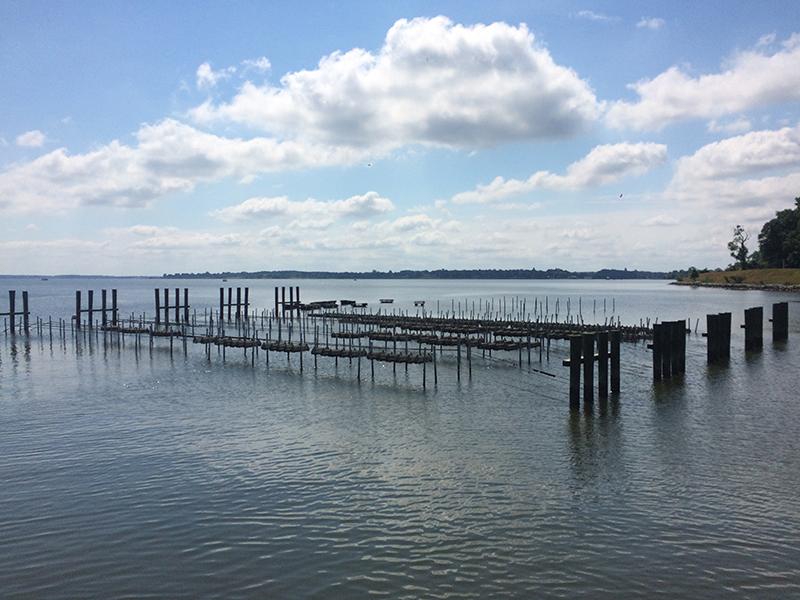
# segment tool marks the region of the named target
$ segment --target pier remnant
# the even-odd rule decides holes
[[[754,307],[745,310],[745,322],[741,327],[745,329],[745,351],[761,351],[763,347],[763,307]]]
[[[101,292],[101,307],[98,309],[94,307],[94,290],[87,290],[87,307],[83,309],[82,302],[82,295],[80,290],[76,290],[75,303],[75,312],[73,318],[76,330],[81,328],[81,317],[82,313],[87,313],[87,321],[89,328],[94,327],[94,313],[97,312],[101,313],[101,321],[104,327],[108,322],[107,313],[111,312],[111,322],[116,325],[118,318],[117,293],[117,289],[112,289],[112,305],[109,309],[107,305],[107,292],[104,288]]]
[[[29,333],[29,316],[28,291],[21,291],[22,303],[22,312],[18,313],[16,309],[16,290],[8,290],[8,311],[0,314],[0,316],[9,316],[10,330],[13,336],[16,330],[16,316],[19,315],[22,317],[22,329],[26,334]]]
[[[707,325],[706,326],[707,331],[704,335],[707,339],[707,362],[710,364],[715,364],[730,358],[731,320],[731,313],[720,313],[716,314],[709,314],[706,318]]]
[[[772,317],[770,320],[772,323],[772,336],[773,342],[788,341],[788,302],[780,302],[772,304]]]

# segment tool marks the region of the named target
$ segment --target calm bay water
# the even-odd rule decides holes
[[[553,343],[550,359],[531,365],[556,377],[517,367],[515,356],[474,361],[472,379],[456,380],[454,358],[441,360],[438,387],[422,390],[420,368],[376,367],[376,381],[356,380],[355,365],[322,361],[317,372],[274,355],[267,370],[262,355],[254,368],[240,352],[206,360],[199,346],[170,353],[167,341],[138,351],[96,338],[49,342],[49,336],[0,340],[0,595],[4,598],[199,598],[354,598],[384,596],[393,598],[576,597],[599,598],[800,598],[800,425],[797,386],[800,375],[800,297],[773,293],[693,289],[639,281],[230,281],[223,285],[249,285],[255,307],[271,309],[274,284],[300,285],[304,301],[341,297],[374,303],[383,296],[397,299],[392,308],[413,310],[413,300],[426,299],[428,308],[511,296],[564,305],[568,296],[574,313],[580,296],[584,319],[604,321],[613,305],[625,323],[653,317],[702,319],[707,312],[733,311],[732,359],[727,367],[706,367],[704,338],[693,335],[687,341],[687,374],[683,380],[653,386],[645,345],[624,344],[621,398],[597,405],[592,413],[569,414],[564,345]],[[118,288],[122,312],[152,312],[152,289],[164,280],[25,280],[0,277],[0,310],[6,310],[6,289],[29,290],[34,314],[64,318],[72,311],[75,289]],[[790,299],[790,342],[774,347],[766,322],[764,353],[745,355],[740,329],[744,309]],[[221,281],[170,281],[169,287],[189,286],[193,308],[214,307]]]

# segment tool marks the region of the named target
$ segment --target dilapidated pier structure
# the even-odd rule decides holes
[[[284,355],[289,365],[295,356],[301,374],[306,370],[307,354],[312,358],[315,372],[321,360],[354,362],[357,382],[362,380],[362,361],[369,361],[370,377],[375,380],[375,363],[390,364],[393,372],[419,368],[423,390],[428,387],[429,370],[436,387],[443,367],[459,381],[473,378],[475,367],[512,366],[529,375],[560,379],[559,369],[551,368],[551,352],[555,351],[563,367],[568,367],[568,399],[572,410],[584,405],[590,407],[595,399],[616,398],[624,391],[621,376],[623,343],[642,348],[642,357],[649,351],[653,384],[681,381],[686,371],[687,337],[693,335],[689,320],[624,324],[619,317],[606,316],[603,322],[585,323],[581,299],[576,313],[568,300],[564,308],[557,299],[551,313],[549,298],[535,299],[532,311],[525,299],[455,301],[428,311],[425,300],[414,301],[414,313],[382,303],[376,312],[369,311],[368,303],[347,299],[301,302],[299,285],[274,287],[274,309],[254,310],[249,287],[220,287],[217,311],[206,305],[201,312],[191,306],[189,288],[154,288],[152,313],[122,314],[117,289],[100,290],[100,306],[95,305],[95,290],[77,290],[71,319],[36,317],[34,334],[62,341],[99,338],[125,344],[126,335],[137,353],[145,341],[151,352],[157,343],[168,343],[172,353],[177,343],[187,356],[191,346],[201,346],[206,360],[211,361],[215,355],[224,362],[229,352],[240,350],[253,367],[262,362],[270,366],[270,355]],[[706,315],[707,360],[710,365],[724,365],[731,352],[731,312]],[[8,309],[1,313],[4,335],[31,335],[28,291],[21,291],[22,309],[17,306],[17,290],[8,291]],[[763,349],[763,307],[753,307],[744,312],[744,351],[759,352]],[[788,339],[788,302],[772,305],[772,342],[782,344]],[[628,366],[647,377],[647,360]],[[598,301],[592,300],[592,311],[596,315]]]

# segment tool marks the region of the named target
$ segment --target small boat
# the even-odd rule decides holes
[[[229,280],[225,279],[222,279],[223,282],[227,282]]]
[[[394,302],[394,299],[390,298],[383,298],[379,299],[379,302],[383,304],[390,304]]]
[[[424,307],[425,305],[425,300],[417,300],[415,301],[414,302],[414,306],[417,307]]]
[[[49,279],[50,278],[43,277],[39,280],[44,281],[48,281]]]

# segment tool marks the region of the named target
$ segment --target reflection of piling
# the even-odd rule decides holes
[[[745,330],[745,351],[761,351],[763,344],[763,307],[755,307],[745,310],[745,322],[742,326]]]
[[[786,341],[788,338],[788,302],[781,302],[772,304],[772,336],[773,342]]]

